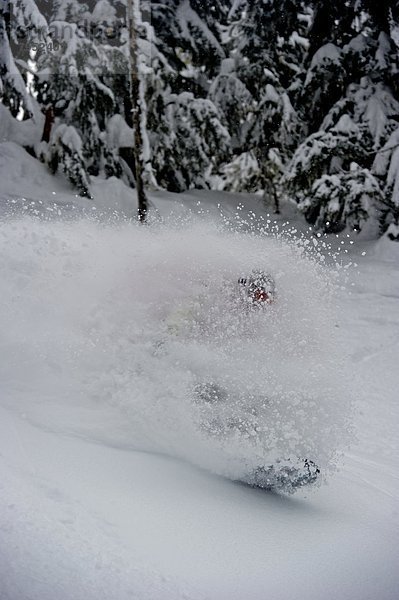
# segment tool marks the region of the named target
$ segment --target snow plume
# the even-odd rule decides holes
[[[236,479],[260,465],[269,465],[279,458],[300,457],[315,460],[326,474],[333,469],[337,454],[348,439],[348,384],[333,298],[339,292],[332,269],[322,265],[309,249],[313,243],[288,241],[275,236],[227,231],[205,221],[177,226],[137,227],[131,224],[107,225],[83,219],[75,222],[43,221],[27,217],[5,220],[0,226],[2,356],[9,358],[0,365],[1,392],[8,405],[42,427],[120,447],[177,456],[216,473]],[[255,268],[268,270],[276,280],[278,301],[259,311],[240,304],[237,280]],[[205,395],[210,393],[218,396],[216,403]]]

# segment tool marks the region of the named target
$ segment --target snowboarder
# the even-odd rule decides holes
[[[239,278],[238,282],[239,286],[241,299],[249,305],[253,307],[261,307],[268,304],[272,304],[276,299],[276,288],[274,279],[271,275],[259,270],[255,270],[247,277]]]
[[[247,441],[252,436],[255,440],[258,435],[262,435],[258,420],[260,416],[257,407],[259,398],[254,398],[230,396],[229,391],[215,381],[201,381],[197,383],[191,392],[193,402],[196,407],[199,428],[208,437],[226,440],[231,436],[243,435]],[[319,479],[320,471],[317,465],[311,460],[307,458],[290,457],[275,461],[274,464],[259,466],[240,479],[244,483],[259,488],[277,490],[291,493],[304,486],[315,483]],[[243,317],[244,326],[249,312],[266,309],[276,302],[277,298],[275,279],[268,273],[258,269],[239,279],[233,293],[231,286],[227,285],[230,290],[229,295],[232,310],[237,310]],[[167,337],[189,337],[199,331],[214,331],[215,323],[206,308],[213,305],[205,295],[174,311],[165,321]],[[267,411],[267,399],[263,398],[261,403]],[[160,347],[164,348],[164,340]]]
[[[238,278],[238,291],[236,287],[232,290],[230,285],[224,281],[223,286],[229,291],[223,292],[224,304],[229,303],[231,308],[235,308],[244,316],[247,310],[263,308],[274,303],[277,298],[275,280],[270,274],[258,269],[253,271],[245,277]],[[210,306],[212,307],[211,314],[216,315],[212,294],[206,293],[202,293],[185,305],[181,306],[167,317],[165,321],[168,333],[179,336],[190,333],[190,329],[198,329],[196,326],[200,325],[206,329],[206,322],[212,329],[215,325],[215,320],[207,313]]]

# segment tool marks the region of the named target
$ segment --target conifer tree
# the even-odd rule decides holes
[[[39,44],[45,46],[48,41],[48,29],[46,20],[34,0],[26,0],[22,3],[15,0],[4,0],[0,7],[0,100],[10,111],[15,118],[22,112],[25,118],[31,116],[34,110],[32,101],[27,91],[26,80],[26,62],[30,54],[30,50]],[[20,62],[24,63],[25,69],[20,67]]]
[[[130,99],[129,48],[125,1],[121,0],[58,0],[41,4],[42,15],[34,0],[7,0],[0,10],[0,100],[16,118],[26,118],[39,107],[46,116],[38,155],[45,159],[52,170],[61,169],[82,195],[90,195],[90,178],[117,176],[133,187],[137,166],[141,162],[144,183],[174,191],[217,186],[226,190],[263,192],[266,201],[279,210],[282,197],[294,199],[308,221],[322,231],[335,231],[347,227],[358,230],[378,226],[392,238],[399,237],[399,154],[398,150],[399,78],[397,24],[399,17],[398,3],[391,0],[347,0],[341,4],[325,0],[167,0],[163,2],[140,1],[144,17],[137,25],[138,67],[144,84],[138,102]],[[59,43],[59,51],[48,45],[30,55],[22,52],[23,42],[48,38]],[[10,28],[9,10],[12,6],[14,21],[25,33],[25,41]],[[142,149],[134,159],[134,131],[142,134]],[[136,104],[141,109],[140,126],[135,128],[131,111]]]
[[[295,102],[301,82],[301,67],[306,56],[307,41],[304,35],[306,24],[306,15],[302,14],[304,10],[303,2],[266,0],[259,2],[252,0],[242,0],[233,4],[230,14],[232,21],[225,37],[229,51],[234,63],[234,85],[242,92],[238,99],[244,109],[239,116],[239,130],[230,123],[227,123],[235,141],[239,135],[239,142],[233,149],[241,157],[234,158],[231,165],[223,168],[224,189],[236,189],[235,181],[239,181],[238,164],[251,168],[241,177],[242,189],[263,190],[265,197],[272,200],[277,211],[281,187],[279,183],[284,167],[291,156],[301,134],[302,124],[295,106]],[[234,174],[234,182],[227,179]]]
[[[398,53],[390,33],[391,12],[386,1],[381,6],[381,12],[367,2],[347,2],[342,10],[326,0],[314,2],[314,20],[309,34],[310,40],[308,66],[303,92],[299,100],[299,108],[310,134],[297,148],[284,180],[290,193],[294,195],[309,222],[326,232],[346,227],[361,230],[367,221],[370,227],[380,219],[383,229],[397,219],[390,196],[394,187],[387,182],[389,167],[382,167],[383,159],[378,160],[379,153],[398,127],[399,104],[397,99]],[[364,187],[361,203],[355,191],[362,183]],[[334,200],[328,201],[326,189],[330,189]],[[328,28],[327,22],[332,22],[335,26]]]
[[[127,59],[119,46],[109,44],[105,31],[117,25],[116,12],[107,0],[102,0],[91,14],[87,4],[75,1],[56,0],[49,9],[50,30],[59,49],[38,56],[35,89],[38,100],[46,108],[50,106],[56,118],[48,144],[42,144],[40,154],[53,170],[60,167],[82,195],[90,196],[90,176],[102,174],[122,176],[123,170],[119,158],[107,144],[107,123],[114,114],[124,110],[124,101],[128,88],[128,72]],[[68,145],[62,143],[66,131],[75,133],[68,135]],[[74,146],[71,156],[67,151],[73,142]],[[70,174],[79,172],[79,177]]]

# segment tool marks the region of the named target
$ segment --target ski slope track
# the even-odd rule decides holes
[[[176,196],[159,192],[151,196],[158,215],[151,227],[140,227],[120,216],[128,211],[131,191],[114,180],[95,183],[94,205],[75,197],[64,183],[49,177],[43,167],[11,143],[0,145],[0,168],[3,179],[0,232],[1,303],[0,376],[0,600],[202,599],[297,600],[395,600],[398,587],[398,448],[397,361],[399,325],[398,247],[385,240],[351,245],[349,237],[334,238],[335,251],[315,239],[301,223],[273,222],[256,197],[199,192]],[[253,489],[236,482],[249,470],[287,456],[303,456],[316,461],[324,474],[320,486],[290,496]],[[257,433],[217,438],[201,428],[201,414],[192,397],[196,385],[209,381],[219,383],[237,403],[237,411],[256,410]],[[276,278],[278,301],[266,311],[240,314],[235,301],[236,280],[254,268],[265,268]],[[193,305],[207,314],[203,328],[171,331],[167,323]],[[114,210],[105,210],[111,196]]]

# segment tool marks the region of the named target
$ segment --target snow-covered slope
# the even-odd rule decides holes
[[[323,265],[308,248],[314,240],[290,243],[272,235],[254,236],[238,231],[252,209],[265,225],[269,217],[255,197],[220,194],[152,195],[159,214],[171,222],[144,230],[123,221],[86,218],[93,213],[130,211],[131,192],[115,181],[98,182],[94,205],[73,196],[63,183],[50,178],[43,167],[11,143],[0,146],[3,218],[0,228],[1,251],[0,438],[0,600],[52,600],[208,598],[290,599],[393,600],[397,592],[398,515],[396,361],[398,345],[399,317],[396,245],[383,241],[353,249],[346,237],[336,241],[345,248],[337,261],[359,263],[345,270]],[[243,397],[274,396],[273,415],[262,416],[266,442],[260,445],[240,438],[223,445],[199,433],[188,390],[210,373]],[[327,474],[336,463],[336,451],[345,451],[340,470],[318,489],[287,497],[247,488],[219,475],[238,477],[243,469],[278,452],[313,453]],[[279,289],[279,306],[238,336],[226,333],[237,324],[219,290],[259,260],[275,273]],[[190,337],[171,341],[164,353],[164,322],[170,312],[198,294],[205,295],[215,315],[212,339]],[[351,396],[357,400],[353,432],[347,427]],[[210,215],[193,220],[190,215],[199,210]],[[225,226],[235,220],[235,232]]]

